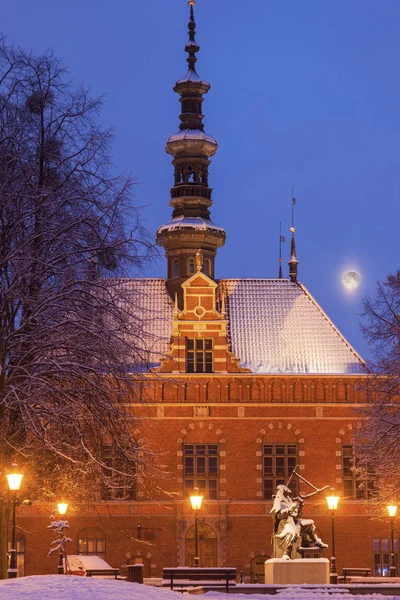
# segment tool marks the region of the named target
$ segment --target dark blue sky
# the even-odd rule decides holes
[[[295,186],[299,277],[350,342],[364,357],[369,355],[359,330],[360,301],[365,293],[374,294],[376,280],[399,268],[399,201],[400,190],[399,53],[400,1],[394,0],[198,0],[195,10],[199,51],[198,73],[212,84],[204,105],[206,131],[217,138],[220,146],[209,171],[213,195],[212,219],[227,230],[227,244],[219,251],[216,264],[216,277],[277,277],[279,220],[289,241],[292,182]],[[169,189],[173,182],[170,158],[164,151],[166,138],[178,129],[179,101],[171,86],[186,73],[185,53],[188,9],[186,0],[68,0],[2,0],[2,28],[9,41],[37,53],[51,47],[70,69],[73,79],[91,86],[94,95],[105,94],[104,124],[116,127],[114,158],[119,167],[131,171],[139,183],[136,190],[137,202],[144,207],[147,225],[152,231],[170,219]],[[357,291],[349,295],[339,281],[346,268],[360,270],[362,281]],[[165,276],[165,262],[162,258],[148,275]],[[285,274],[289,251],[288,242],[284,244]]]

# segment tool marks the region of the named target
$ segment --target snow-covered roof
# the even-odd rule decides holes
[[[167,291],[165,279],[151,278],[127,278],[123,279],[108,279],[109,286],[118,288],[118,301],[128,302],[128,309],[131,316],[131,332],[137,342],[138,350],[136,356],[132,358],[132,369],[136,371],[141,370],[145,371],[160,364],[161,357],[166,355],[169,350],[171,331],[171,323],[173,315],[173,303]]]
[[[198,217],[190,217],[180,216],[173,219],[168,223],[159,227],[157,233],[160,234],[165,231],[169,231],[186,229],[205,230],[203,231],[209,230],[221,232],[225,234],[225,232],[223,228],[214,224],[211,220]]]
[[[201,142],[205,141],[213,144],[217,145],[217,142],[215,138],[207,134],[203,131],[196,129],[190,130],[192,129],[186,129],[171,135],[168,139],[167,143],[176,141],[185,140],[195,140]]]
[[[171,135],[168,139],[166,145],[166,152],[175,156],[178,152],[189,151],[195,153],[199,152],[204,153],[209,157],[214,155],[218,148],[218,144],[215,138],[198,129],[185,129]]]
[[[363,361],[356,351],[342,335],[316,301],[302,284],[283,279],[238,279],[221,281],[226,297],[226,305],[230,343],[232,351],[241,360],[240,364],[256,373],[304,374],[308,373],[325,374],[356,374],[364,372]]]
[[[230,349],[240,360],[240,365],[260,374],[359,374],[364,372],[363,361],[356,351],[343,336],[304,286],[285,279],[224,279],[219,282],[221,290],[225,295]],[[161,357],[168,353],[172,329],[173,303],[168,293],[164,279],[124,279],[120,281],[132,294],[135,310],[142,323],[142,340],[151,365],[159,364]]]

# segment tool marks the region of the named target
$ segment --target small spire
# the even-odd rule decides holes
[[[178,295],[176,291],[175,294],[175,298],[174,315],[175,320],[178,316],[179,312],[178,299]]]
[[[290,260],[288,264],[290,269],[289,274],[290,279],[293,283],[297,281],[298,271],[298,262],[296,254],[295,237],[294,214],[294,208],[296,204],[296,200],[294,196],[294,185],[292,185],[292,225],[290,229],[292,234],[291,241],[291,255]]]
[[[193,8],[195,5],[195,0],[188,0],[188,4],[190,7],[190,15],[189,19],[188,28],[189,42],[185,47],[185,51],[189,54],[187,60],[189,67],[189,71],[196,72],[195,68],[195,64],[197,61],[196,52],[198,52],[200,48],[197,44],[195,40],[196,28],[196,24],[194,18],[194,12]]]
[[[220,313],[223,318],[227,317],[226,316],[226,299],[225,297],[226,293],[222,283],[220,285],[219,291],[220,289]]]
[[[286,241],[286,237],[281,234],[281,222],[279,223],[280,227],[279,246],[279,260],[278,258],[279,266],[279,279],[281,279],[283,278],[282,273],[282,242],[284,242]]]

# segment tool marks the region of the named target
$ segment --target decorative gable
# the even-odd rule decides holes
[[[208,321],[222,320],[223,316],[217,311],[216,304],[216,292],[218,285],[206,275],[199,271],[194,275],[182,284],[183,294],[183,310],[180,314],[180,320],[210,320]]]
[[[218,285],[211,279],[203,273],[199,271],[182,284],[183,296],[183,310],[179,311],[177,298],[175,304],[174,316],[172,323],[171,350],[156,371],[166,373],[227,373],[248,372],[250,371],[239,366],[239,358],[235,357],[229,349],[227,337],[228,323],[226,319],[223,298],[221,304],[221,310],[217,310],[217,295]]]

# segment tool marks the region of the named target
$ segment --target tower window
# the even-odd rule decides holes
[[[186,338],[186,372],[191,373],[209,373],[213,372],[213,339],[191,338]]]
[[[211,277],[211,263],[210,259],[206,259],[204,262],[204,272],[207,276]]]
[[[178,277],[179,275],[179,264],[178,260],[174,260],[173,263],[173,277]]]
[[[195,273],[195,260],[194,258],[190,258],[188,262],[188,273],[191,275]]]

